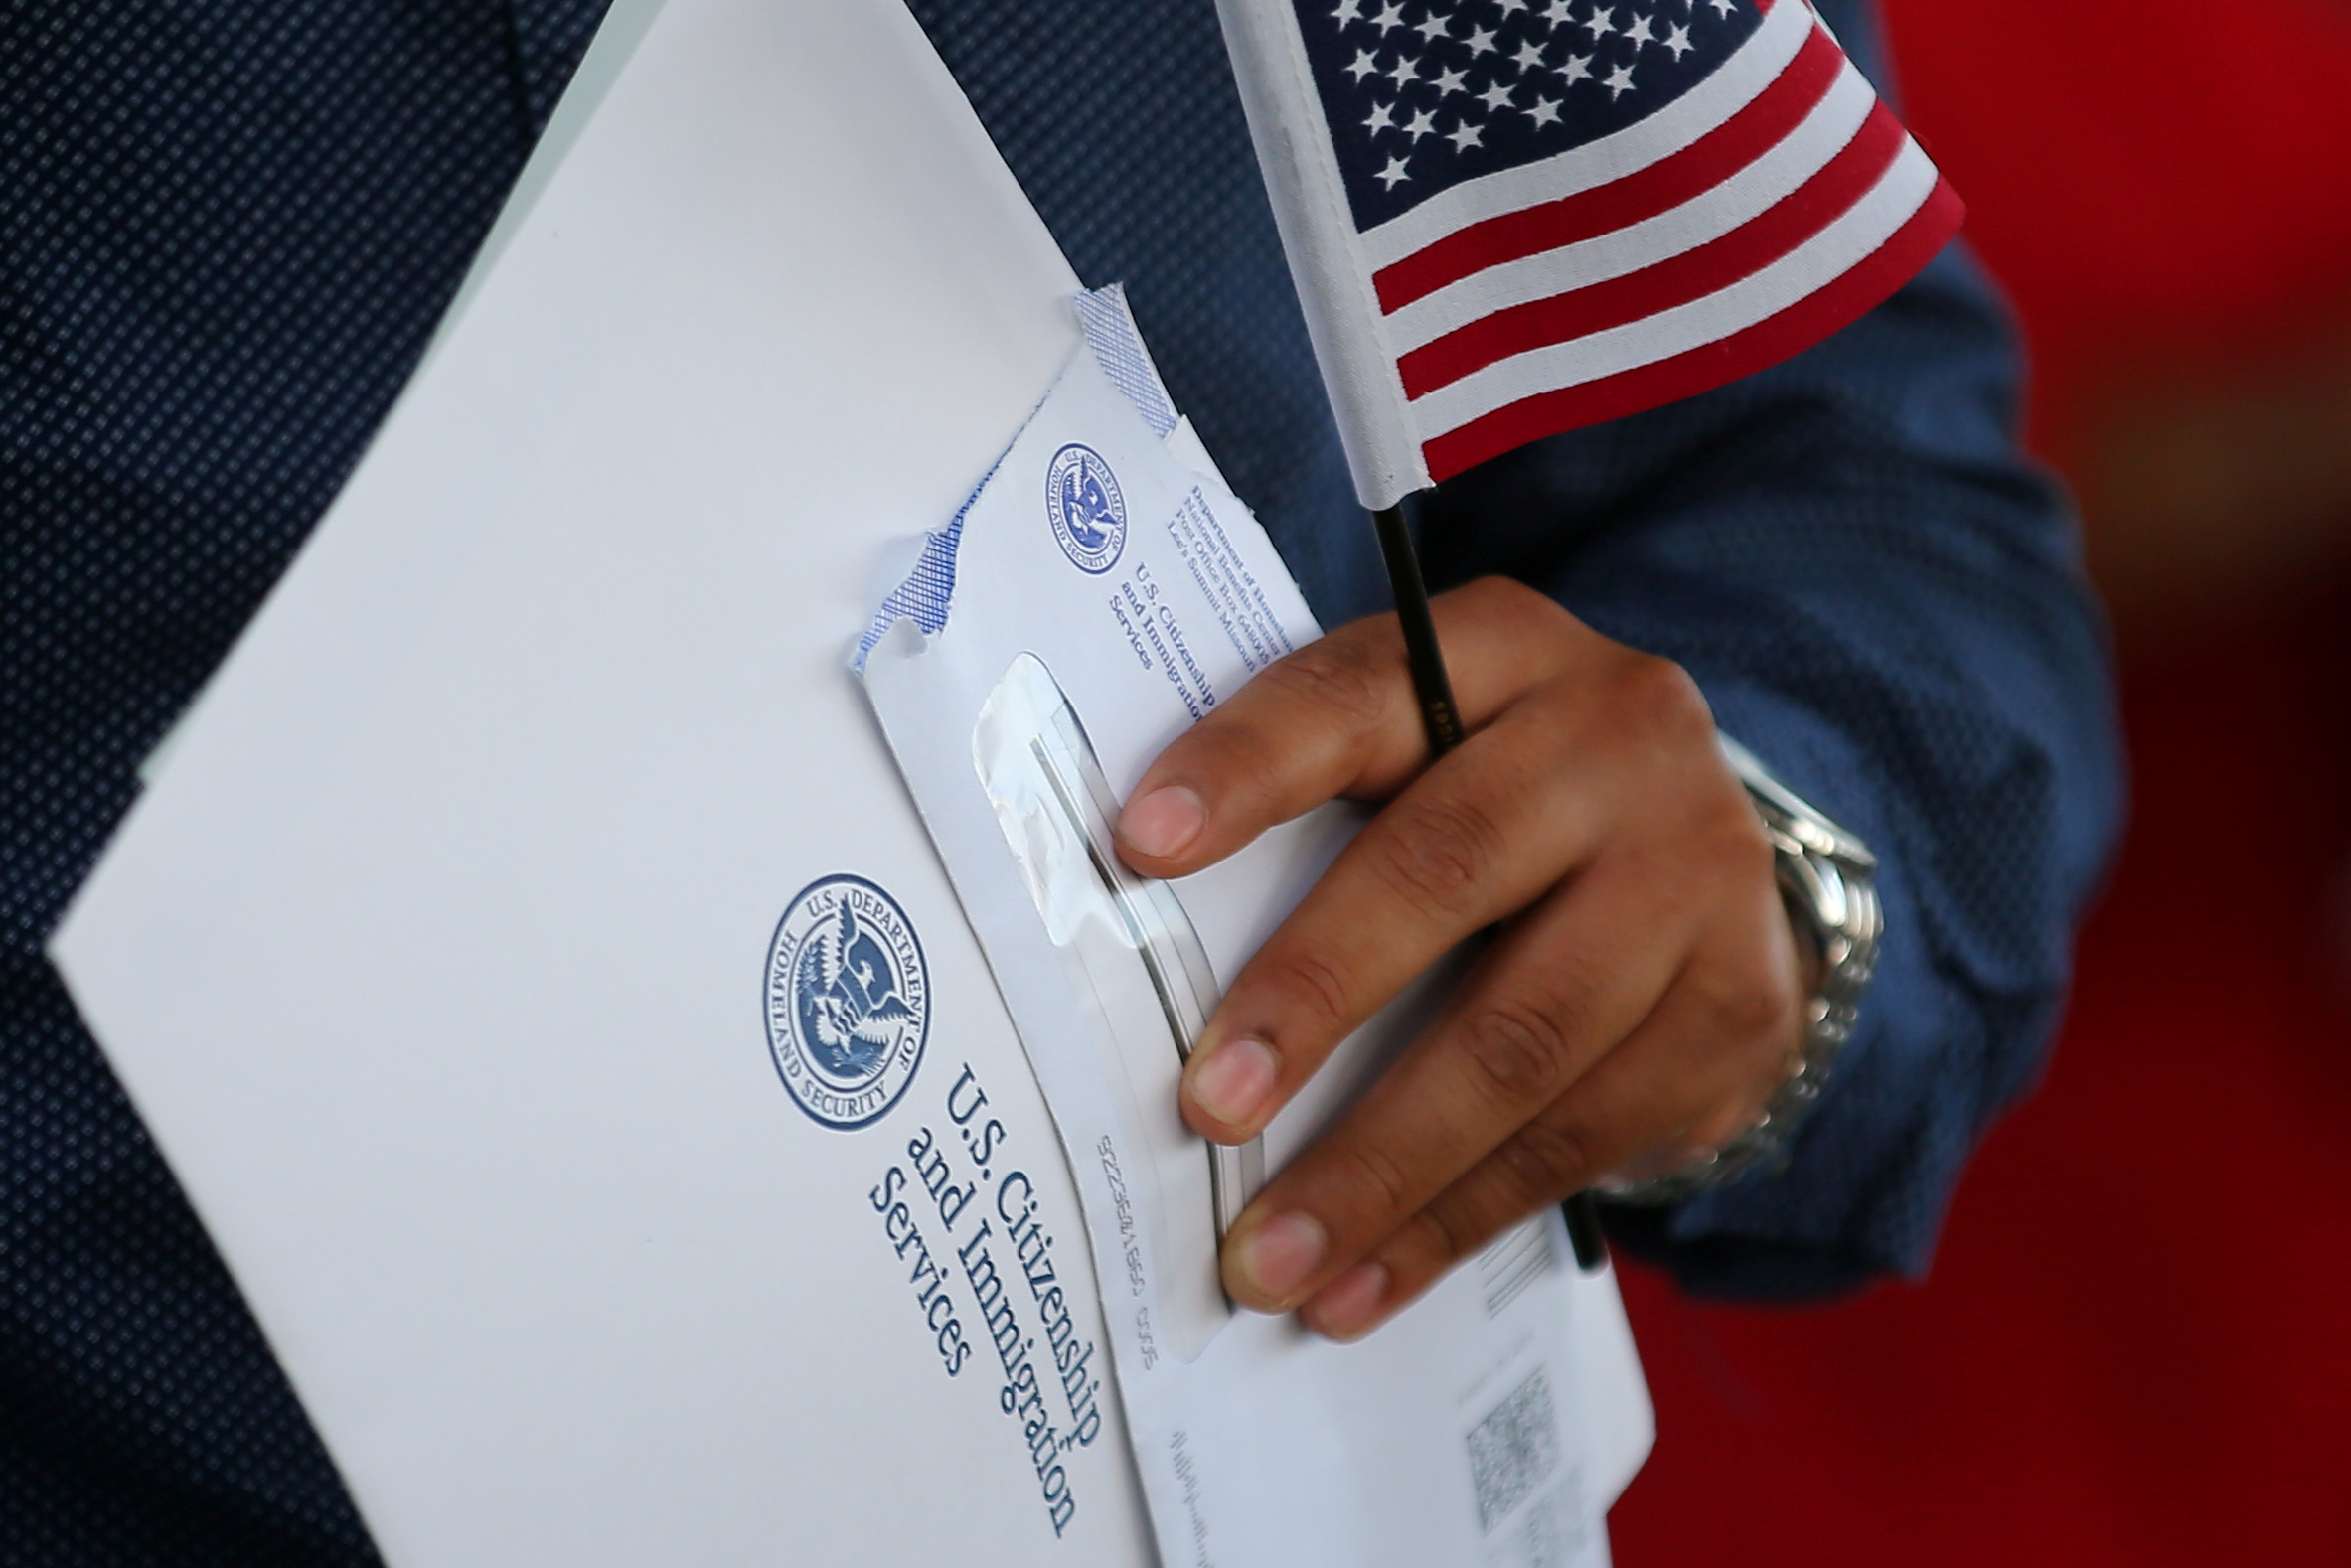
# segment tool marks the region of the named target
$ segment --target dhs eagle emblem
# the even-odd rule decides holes
[[[1060,448],[1049,465],[1046,480],[1046,506],[1054,533],[1065,554],[1083,570],[1096,575],[1108,571],[1120,558],[1127,532],[1127,511],[1122,492],[1107,462],[1089,446],[1073,443]]]
[[[766,963],[765,1014],[770,1052],[786,1090],[809,1116],[841,1130],[864,1127],[889,1111],[911,1083],[927,1040],[930,1004],[927,969],[920,943],[902,909],[881,887],[862,877],[843,873],[815,881],[794,899],[776,928]]]

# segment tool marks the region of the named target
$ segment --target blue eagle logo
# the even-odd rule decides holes
[[[818,926],[803,944],[795,984],[802,1034],[827,1074],[843,1080],[862,1080],[874,1074],[900,1042],[916,1015],[899,993],[901,978],[885,945],[859,925],[846,898],[839,905],[836,918]]]
[[[1128,524],[1127,507],[1117,479],[1101,455],[1083,444],[1070,443],[1058,449],[1048,467],[1044,496],[1050,523],[1062,549],[1080,569],[1097,575],[1110,569],[1121,555]]]
[[[1071,535],[1088,553],[1100,552],[1110,546],[1122,525],[1095,466],[1081,461],[1064,469],[1061,481],[1061,506],[1064,524]]]
[[[763,1009],[769,1052],[784,1088],[806,1114],[821,1125],[845,1131],[865,1127],[882,1117],[903,1097],[919,1067],[927,1043],[931,983],[920,941],[904,910],[884,888],[864,877],[843,871],[811,882],[787,906],[769,943],[763,985]]]

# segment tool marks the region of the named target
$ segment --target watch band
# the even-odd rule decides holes
[[[1798,1067],[1768,1103],[1762,1121],[1723,1149],[1658,1177],[1599,1188],[1610,1201],[1648,1205],[1668,1204],[1727,1183],[1760,1168],[1785,1161],[1789,1141],[1816,1101],[1834,1063],[1852,1034],[1860,999],[1873,972],[1882,931],[1882,913],[1874,886],[1875,858],[1861,841],[1788,790],[1743,745],[1718,734],[1722,756],[1744,786],[1773,846],[1776,880],[1792,916],[1814,941],[1822,965],[1818,991],[1807,1000]]]

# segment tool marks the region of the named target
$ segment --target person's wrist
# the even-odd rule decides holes
[[[1792,1072],[1768,1101],[1758,1122],[1730,1143],[1663,1174],[1603,1180],[1599,1191],[1611,1201],[1646,1205],[1670,1204],[1785,1163],[1794,1134],[1813,1109],[1839,1056],[1851,1038],[1862,995],[1874,969],[1883,920],[1874,885],[1875,858],[1861,841],[1785,787],[1751,753],[1727,736],[1717,736],[1725,761],[1744,787],[1773,845],[1775,876],[1792,923],[1805,998]]]

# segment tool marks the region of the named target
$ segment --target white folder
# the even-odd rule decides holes
[[[916,27],[893,0],[620,0],[451,317],[361,467],[203,699],[51,946],[78,1004],[234,1273],[393,1565],[1148,1562],[1150,1534],[1118,1425],[1067,1458],[1072,1512],[1056,1521],[991,1386],[953,1370],[871,1192],[968,1068],[1059,1236],[1085,1233],[1051,1125],[987,969],[843,658],[884,590],[987,471],[1075,345],[1070,271]],[[932,1013],[923,1060],[890,1117],[848,1131],[806,1113],[780,1082],[761,1030],[769,938],[800,889],[844,873],[884,887],[921,945]],[[1622,1485],[1648,1445],[1646,1404],[1606,1277],[1586,1383]]]

